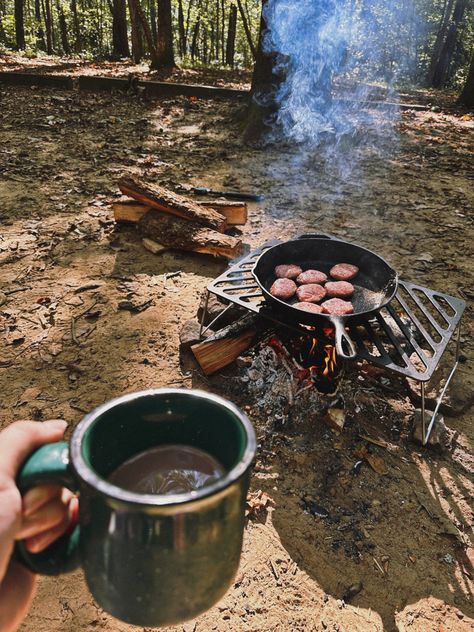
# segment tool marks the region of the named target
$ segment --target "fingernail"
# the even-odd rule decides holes
[[[45,501],[48,496],[48,492],[43,488],[38,487],[28,490],[23,497],[23,507],[22,509],[24,517],[27,517],[33,513]]]
[[[52,420],[48,420],[44,422],[43,423],[47,424],[49,428],[50,427],[54,429],[58,429],[64,430],[67,428],[68,424],[65,420],[59,419],[54,419]]]

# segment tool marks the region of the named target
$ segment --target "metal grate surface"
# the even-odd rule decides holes
[[[459,325],[466,305],[463,300],[408,282],[399,280],[399,287],[395,297],[388,306],[362,324],[348,326],[350,334],[356,345],[357,357],[419,381],[428,381],[439,364],[442,355]],[[233,303],[262,316],[284,327],[289,327],[302,334],[308,335],[307,327],[290,325],[278,317],[264,302],[263,296],[251,273],[254,265],[261,253],[280,242],[276,240],[264,244],[234,264],[225,272],[208,285],[208,291],[229,303]],[[319,237],[332,238],[326,235],[312,235]]]

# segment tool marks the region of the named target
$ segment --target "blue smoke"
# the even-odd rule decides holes
[[[309,146],[332,146],[335,152],[341,142],[347,147],[347,140],[360,143],[374,142],[372,136],[386,136],[388,127],[392,127],[398,116],[398,107],[383,108],[383,117],[374,105],[374,100],[382,94],[392,102],[398,99],[392,87],[403,64],[402,59],[393,59],[393,50],[387,57],[386,30],[403,17],[390,8],[395,1],[366,0],[360,3],[355,0],[269,0],[263,9],[268,28],[263,40],[265,52],[276,54],[276,74],[282,79],[273,97],[277,104],[276,122],[284,137]]]

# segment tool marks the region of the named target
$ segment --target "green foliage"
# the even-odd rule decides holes
[[[348,6],[345,14],[349,50],[358,63],[348,70],[350,76],[363,80],[367,75],[383,80],[395,77],[399,83],[421,84],[425,79],[432,59],[436,38],[441,25],[446,4],[446,0],[392,0],[385,2],[378,0],[340,0]],[[174,49],[177,60],[183,65],[221,67],[226,65],[226,49],[229,31],[229,19],[232,5],[238,9],[233,64],[234,68],[250,68],[254,61],[242,17],[241,9],[248,24],[253,45],[257,47],[262,0],[184,0],[172,0]],[[48,42],[45,9],[49,7],[51,17],[50,40],[50,53],[64,56],[64,36],[73,54],[90,59],[111,58],[113,47],[113,0],[75,0],[78,20],[74,19],[73,0],[24,0],[24,16],[26,49],[25,54],[29,57],[46,50]],[[470,2],[457,36],[456,46],[450,62],[448,86],[458,86],[465,79],[474,44],[474,2]],[[14,0],[0,0],[0,49],[15,49],[15,31]],[[378,50],[377,55],[372,55],[361,45],[368,33],[363,28],[368,17],[377,28],[371,28],[371,50]],[[157,12],[157,0],[139,0],[149,22]],[[66,34],[61,32],[60,14],[64,15]],[[180,31],[179,10],[181,6],[184,26]],[[127,6],[127,19],[130,39],[130,14]],[[36,20],[35,11],[40,7],[40,19]]]

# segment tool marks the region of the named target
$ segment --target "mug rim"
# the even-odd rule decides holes
[[[164,388],[148,389],[127,394],[111,399],[95,408],[84,416],[73,432],[70,444],[71,462],[80,479],[96,490],[119,502],[138,505],[159,506],[179,505],[202,499],[214,495],[228,487],[239,479],[249,468],[256,454],[257,444],[255,431],[248,417],[236,405],[220,396],[198,389]],[[129,403],[142,398],[158,395],[177,395],[177,394],[206,400],[224,407],[240,422],[244,430],[247,442],[243,453],[238,463],[223,476],[213,483],[194,491],[176,494],[161,495],[157,494],[143,494],[127,490],[111,483],[99,475],[87,462],[82,452],[82,441],[87,431],[96,423],[98,418],[112,408],[120,404]]]

